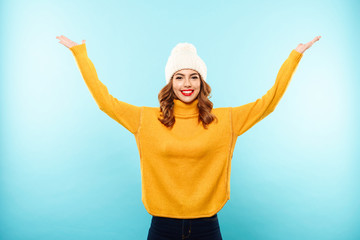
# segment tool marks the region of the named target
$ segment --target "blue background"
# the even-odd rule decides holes
[[[211,100],[215,107],[240,106],[261,97],[272,87],[279,69],[290,53],[300,43],[306,43],[319,34],[323,37],[306,51],[287,90],[275,111],[237,139],[232,162],[231,198],[218,214],[223,239],[275,240],[334,239],[349,240],[360,239],[360,190],[359,109],[360,2],[339,0],[329,1],[141,1],[1,1],[1,80],[0,85],[1,121],[0,202],[0,239],[8,240],[77,239],[146,239],[151,219],[141,202],[141,181],[139,156],[134,136],[99,109],[86,87],[71,51],[59,42],[55,37],[63,35],[78,43],[85,39],[89,56],[96,68],[99,78],[117,99],[139,106],[158,106],[157,94],[165,84],[164,68],[171,49],[179,42],[189,42],[195,45],[199,55],[208,66],[208,82],[212,88]]]

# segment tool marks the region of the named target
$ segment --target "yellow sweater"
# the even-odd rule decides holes
[[[237,107],[229,107],[215,108],[211,111],[217,116],[218,122],[212,122],[206,130],[197,121],[198,114],[197,99],[189,105],[179,100],[174,100],[174,112],[176,123],[171,131],[157,119],[160,115],[160,107],[135,106],[121,101],[109,94],[107,87],[99,80],[94,65],[88,57],[85,43],[69,48],[74,56],[83,78],[99,108],[109,116],[134,134],[140,156],[140,160],[142,184],[142,201],[147,211],[154,216],[177,218],[194,218],[209,217],[220,211],[225,204],[230,198],[230,185],[231,161],[237,137],[245,132],[273,111],[283,95],[303,55],[295,50],[292,50],[285,62],[281,66],[274,85],[265,95],[253,102]]]

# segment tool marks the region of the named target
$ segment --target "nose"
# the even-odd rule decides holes
[[[191,86],[190,79],[185,79],[184,86],[189,87]]]

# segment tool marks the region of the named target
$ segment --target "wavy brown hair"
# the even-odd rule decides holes
[[[157,118],[162,124],[171,129],[175,123],[175,118],[173,112],[174,99],[179,99],[175,94],[172,87],[173,77],[172,77],[168,84],[160,90],[158,95],[158,99],[160,103],[161,118]],[[197,97],[198,101],[199,115],[198,120],[199,124],[201,121],[203,126],[206,130],[208,127],[207,125],[211,123],[215,120],[218,121],[217,117],[211,112],[213,107],[213,103],[209,100],[211,91],[210,85],[206,83],[203,79],[200,74],[198,74],[200,78],[201,84],[200,91]]]

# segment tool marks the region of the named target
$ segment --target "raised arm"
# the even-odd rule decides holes
[[[320,40],[320,35],[308,43],[306,44],[299,44],[296,49],[292,50],[285,62],[282,65],[277,75],[275,83],[270,90],[266,91],[268,92],[260,98],[253,102],[237,107],[232,107],[232,124],[234,133],[239,136],[248,130],[257,123],[273,112],[282,97],[288,86],[292,77],[295,72],[298,65],[306,49],[308,49],[314,42]]]
[[[93,63],[89,58],[87,54],[85,42],[84,40],[81,44],[71,44],[67,43],[68,48],[70,49],[74,56],[83,78],[88,88],[99,108],[109,116],[127,129],[132,133],[135,134],[139,127],[140,123],[141,107],[135,106],[119,100],[111,95],[106,87],[99,79]],[[64,36],[63,41],[71,41],[70,39],[66,40]]]

